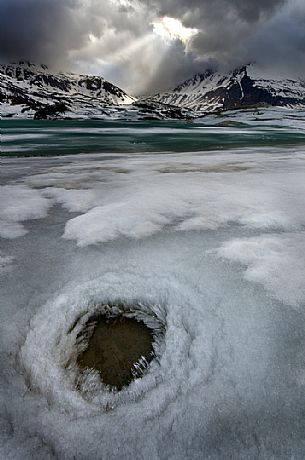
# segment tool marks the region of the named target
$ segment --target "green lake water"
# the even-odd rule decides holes
[[[219,149],[225,149],[252,146],[271,146],[296,145],[305,143],[305,130],[294,126],[293,120],[283,125],[279,120],[258,121],[252,120],[244,122],[220,117],[216,117],[192,123],[180,121],[165,122],[159,121],[124,122],[112,121],[63,121],[1,120],[1,156],[41,156],[96,153],[136,153],[201,151]]]

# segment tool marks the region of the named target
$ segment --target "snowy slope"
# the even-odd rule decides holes
[[[136,100],[120,89],[99,76],[76,75],[69,73],[61,73],[55,74],[51,73],[47,66],[41,65],[37,65],[27,62],[21,62],[17,64],[0,65],[0,93],[1,115],[23,113],[24,115],[33,116],[37,111],[49,106],[59,104],[72,112],[76,112],[99,108],[106,106],[121,105],[130,104]]]
[[[292,107],[305,107],[305,82],[300,80],[275,79],[262,74],[256,66],[252,65],[240,68],[226,74],[209,71],[199,74],[179,85],[174,90],[138,100],[99,76],[78,75],[70,73],[52,73],[48,67],[27,62],[21,62],[17,64],[0,65],[0,115],[4,117],[33,118],[87,118],[137,120],[150,119],[177,119],[194,118],[209,113],[263,106]]]
[[[226,74],[215,72],[209,70],[202,74],[198,74],[181,84],[171,91],[158,94],[148,100],[152,100],[188,108],[197,111],[210,112],[237,109],[258,106],[277,106],[300,107],[305,106],[305,81],[300,80],[276,79],[263,76],[259,69],[254,65],[249,65],[235,70]]]
[[[82,119],[86,118],[135,120],[140,119],[177,119],[194,117],[192,113],[187,109],[182,109],[156,101],[146,102],[139,101],[108,81],[99,76],[78,75],[70,73],[53,73],[46,65],[37,65],[23,61],[16,64],[0,65],[0,113],[1,117],[25,118],[65,118]]]

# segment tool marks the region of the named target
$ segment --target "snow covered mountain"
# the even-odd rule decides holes
[[[126,92],[99,76],[78,75],[70,73],[53,73],[46,65],[36,65],[26,61],[7,65],[0,65],[0,115],[4,117],[41,119],[45,118],[116,119],[132,120],[159,119],[179,119],[190,118],[195,115],[188,109],[180,108],[156,101],[145,102],[128,95]]]
[[[235,70],[226,74],[215,72],[209,70],[202,74],[198,74],[181,84],[171,91],[160,93],[148,99],[149,100],[191,109],[197,112],[211,112],[254,107],[262,106],[299,107],[305,107],[305,81],[299,80],[269,78],[263,75],[255,65],[249,65]]]
[[[17,64],[0,65],[0,113],[1,117],[38,118],[63,118],[122,119],[126,120],[191,119],[210,113],[222,111],[265,106],[293,107],[305,107],[305,82],[300,80],[276,79],[262,76],[254,65],[246,66],[225,74],[209,71],[197,75],[181,84],[171,91],[160,93],[154,96],[138,99],[129,95],[121,89],[99,76],[78,75],[70,73],[53,73],[44,65],[37,65],[24,61]]]
[[[29,62],[21,62],[17,64],[0,65],[0,91],[1,115],[22,113],[30,116],[35,114],[43,116],[45,110],[48,112],[56,111],[61,112],[70,111],[76,114],[80,111],[83,112],[88,112],[107,106],[131,104],[135,99],[101,77],[64,73],[52,74],[46,65],[36,65]]]

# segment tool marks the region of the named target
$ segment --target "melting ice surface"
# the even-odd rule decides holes
[[[254,129],[246,146],[170,153],[159,150],[157,154],[139,146],[137,152],[109,150],[105,153],[31,158],[1,157],[0,181],[0,278],[1,296],[0,319],[0,459],[204,459],[250,458],[305,459],[305,399],[305,147],[300,140],[304,127],[299,119],[298,127],[290,127],[287,145],[255,143],[257,127],[248,123],[247,131]],[[108,391],[92,377],[81,391],[75,387],[75,368],[66,366],[74,352],[78,321],[91,315],[105,302],[135,304],[139,306],[138,314],[153,327],[159,323],[166,327],[159,344],[158,359],[152,362],[147,373],[119,393]],[[36,129],[35,134],[46,134],[45,125],[29,124],[27,130]],[[10,127],[8,121],[5,133],[23,134],[21,128]],[[62,154],[59,134],[59,145],[54,153]],[[78,133],[85,128],[73,123]],[[18,138],[20,153],[25,144]],[[111,139],[115,146],[117,139],[114,131]],[[90,151],[90,138],[87,134],[86,143]],[[296,128],[298,132],[293,143],[293,133]]]

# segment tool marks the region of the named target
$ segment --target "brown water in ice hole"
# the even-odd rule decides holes
[[[104,383],[119,390],[131,383],[134,378],[132,371],[133,366],[143,355],[149,364],[154,357],[153,342],[153,331],[144,324],[133,319],[120,316],[113,318],[108,318],[105,316],[101,316],[96,325],[93,333],[89,340],[87,349],[78,355],[77,362],[79,368],[83,370],[87,368],[94,369],[100,373],[101,379]]]

